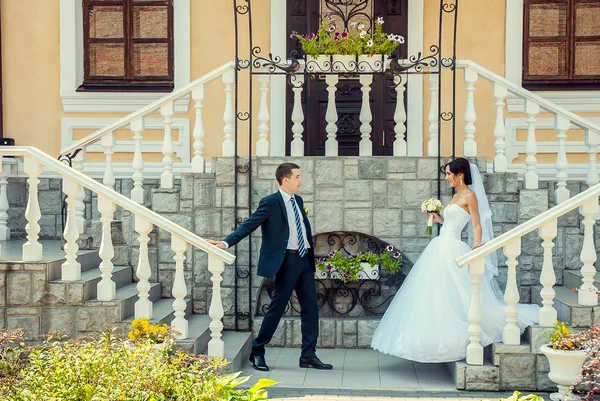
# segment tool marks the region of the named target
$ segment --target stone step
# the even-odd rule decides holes
[[[184,351],[189,353],[200,354],[207,349],[207,345],[211,338],[209,326],[212,319],[208,315],[200,314],[191,314],[186,317],[188,320],[188,339],[180,340],[176,340],[177,345]]]
[[[224,331],[222,335],[222,339],[225,344],[225,357],[228,361],[228,367],[227,371],[232,372],[230,373],[241,371],[243,363],[250,355],[252,347],[252,333],[246,332]]]
[[[578,287],[582,284],[582,280],[583,276],[580,270],[564,270],[564,282],[563,286],[570,289],[574,287]],[[594,278],[594,285],[600,290],[600,272],[597,272]]]
[[[153,303],[153,318],[149,320],[151,323],[162,324],[170,324],[174,318],[173,298],[163,298]],[[185,313],[187,317],[192,314],[193,310],[193,304],[191,299],[185,299],[186,305]],[[121,322],[125,323],[128,328],[135,318],[133,314]]]
[[[81,250],[77,252],[77,260],[80,264],[82,273],[89,270],[93,269],[97,269],[101,261],[97,250]],[[66,260],[66,258],[62,258],[57,260],[52,263],[48,263],[48,268],[47,275],[48,281],[60,280],[61,274],[61,266]]]
[[[564,321],[574,327],[590,327],[595,322],[600,324],[600,307],[583,306],[578,304],[578,294],[569,287],[555,286],[555,298],[554,306],[557,311],[558,321]],[[534,286],[532,293],[532,303],[536,303],[540,306],[542,300],[540,294],[543,286]]]
[[[130,283],[118,289],[117,288],[115,300],[111,301],[99,301],[95,299],[86,302],[86,306],[99,306],[103,307],[112,306],[118,306],[120,311],[120,321],[122,321],[134,313],[134,307],[135,303],[139,298],[138,296],[137,283]],[[161,285],[158,283],[150,283],[149,298],[150,302],[155,302],[161,299]]]
[[[75,300],[79,300],[80,303],[97,298],[97,285],[101,280],[101,271],[98,269],[91,269],[82,272],[81,279],[76,281],[69,282],[58,280],[49,282],[53,284],[64,284],[69,286],[69,295],[71,303],[76,302]],[[133,279],[132,274],[132,268],[129,266],[115,266],[113,270],[112,280],[116,283],[116,289],[120,288],[128,284],[131,284]]]
[[[480,366],[469,365],[464,361],[451,362],[444,364],[452,376],[458,390],[483,391],[500,391],[500,368],[494,365],[489,360],[484,360],[484,364]]]

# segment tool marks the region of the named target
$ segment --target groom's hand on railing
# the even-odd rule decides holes
[[[226,249],[226,248],[225,244],[221,241],[209,240],[205,240],[209,243],[217,247],[218,248],[222,249]]]

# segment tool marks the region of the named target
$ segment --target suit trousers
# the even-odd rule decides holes
[[[270,342],[285,311],[293,291],[295,290],[301,309],[301,327],[302,339],[301,358],[310,358],[316,356],[316,347],[318,336],[318,309],[314,273],[306,254],[303,258],[294,253],[287,253],[282,265],[275,278],[275,289],[274,294],[257,336],[253,342],[252,351],[254,355],[264,356],[265,351],[264,346]]]

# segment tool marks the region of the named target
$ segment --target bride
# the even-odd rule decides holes
[[[492,239],[491,212],[478,169],[463,158],[458,158],[444,166],[445,178],[456,191],[450,203],[444,210],[444,218],[434,213],[434,221],[442,224],[440,235],[432,239],[415,264],[387,310],[374,334],[371,347],[384,353],[419,362],[450,362],[464,359],[469,341],[468,327],[470,323],[467,317],[471,294],[470,276],[467,268],[459,268],[454,260],[460,256]],[[486,270],[481,281],[481,303],[483,311],[481,343],[484,347],[489,344],[502,341],[502,330],[505,323],[505,304],[494,276],[498,274],[497,263],[494,253],[485,259]],[[538,321],[538,305],[519,305],[518,324],[521,331]],[[461,240],[461,232],[469,222],[469,245]]]

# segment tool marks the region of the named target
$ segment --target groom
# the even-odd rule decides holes
[[[254,339],[250,359],[255,369],[262,371],[270,370],[265,361],[265,345],[270,342],[294,289],[301,307],[301,322],[302,344],[299,366],[303,368],[332,369],[333,365],[323,363],[316,355],[316,346],[318,335],[318,310],[314,274],[315,270],[314,253],[310,224],[304,211],[302,198],[295,195],[299,190],[302,180],[299,166],[293,163],[283,163],[276,170],[276,178],[279,185],[278,191],[262,199],[256,211],[230,235],[222,241],[207,241],[223,250],[235,245],[260,226],[262,231],[262,241],[258,266],[258,275],[268,278],[275,276],[275,291],[268,310],[264,317],[258,336]]]

